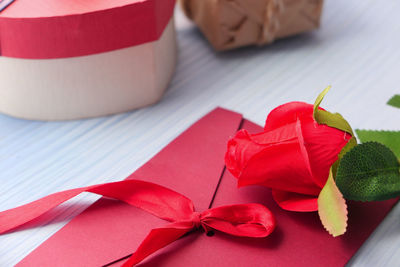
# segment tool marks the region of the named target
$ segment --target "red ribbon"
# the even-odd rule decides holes
[[[186,197],[176,192],[156,184],[138,180],[125,180],[125,181],[103,184],[68,190],[56,193],[19,207],[5,211],[0,212],[0,234],[10,231],[36,218],[59,205],[83,192],[88,192],[119,200],[148,212],[171,223],[163,227],[152,229],[137,249],[123,266],[132,266],[140,262],[153,253],[173,242],[192,230],[202,228],[207,232],[213,229],[235,236],[260,238],[268,236],[275,229],[275,219],[273,215],[265,206],[258,204],[250,204],[232,205],[209,209],[203,212],[196,212],[192,201]]]

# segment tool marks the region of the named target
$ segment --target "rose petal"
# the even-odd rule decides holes
[[[296,122],[299,118],[302,122],[307,121],[313,120],[313,105],[307,103],[301,102],[290,102],[279,106],[270,112],[267,118],[264,129],[266,131],[270,131],[277,128],[284,126],[284,125]]]
[[[314,182],[309,172],[307,165],[303,159],[303,155],[298,141],[294,141],[290,143],[273,145],[266,148],[253,156],[248,162],[238,178],[238,186],[255,185],[263,185],[270,188],[312,195],[318,195],[321,189]]]
[[[228,141],[227,150],[225,157],[225,163],[228,170],[236,177],[240,176],[241,173],[246,163],[253,153],[257,153],[259,149],[257,145],[253,146],[252,147],[250,135],[246,130],[240,130],[236,135],[236,136]]]
[[[314,196],[295,193],[278,190],[272,190],[272,194],[274,199],[279,206],[283,209],[291,211],[306,212],[318,211],[318,197]]]
[[[273,131],[268,132],[264,132],[257,134],[251,135],[245,130],[241,130],[237,133],[235,137],[229,140],[226,154],[225,155],[225,162],[228,169],[235,177],[240,177],[242,170],[246,167],[247,163],[253,156],[267,147],[279,143],[285,143],[295,141],[297,140],[296,125],[294,122],[293,124],[282,127]]]
[[[342,131],[325,125],[321,125],[313,122],[307,122],[301,124],[303,139],[304,137],[304,145],[308,153],[312,173],[316,184],[322,189],[327,181],[329,174],[329,170],[333,163],[338,159],[338,155],[342,149],[350,139],[352,136]]]
[[[228,149],[225,159],[227,168],[233,175],[239,179],[238,186],[252,185],[256,184],[265,186],[276,189],[304,194],[309,194],[318,195],[321,189],[315,184],[303,142],[300,121],[298,120],[294,123],[289,124],[271,131],[254,135],[250,135],[246,130],[239,131],[237,135],[228,143]]]
[[[341,150],[347,143],[351,136],[341,131],[334,128],[316,123],[313,117],[313,105],[302,102],[291,102],[280,106],[273,110],[268,116],[265,127],[265,131],[273,129],[300,119],[302,130],[302,134],[312,173],[315,183],[322,189],[325,184],[329,174],[329,168],[338,158],[337,156]]]

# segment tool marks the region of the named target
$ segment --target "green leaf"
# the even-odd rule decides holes
[[[387,104],[392,106],[395,107],[400,108],[400,95],[394,95],[387,103]]]
[[[350,151],[351,149],[357,145],[357,141],[355,137],[353,136],[348,142],[342,149],[338,156],[338,160],[334,162],[335,163],[331,166],[334,179],[335,179],[336,175],[337,175],[337,171],[340,161],[346,153]]]
[[[385,146],[376,142],[368,142],[357,146],[345,154],[339,164],[336,177],[336,184],[346,199],[361,201],[372,201],[389,199],[400,195],[400,164],[393,152]]]
[[[346,145],[341,151],[339,155],[339,159],[343,158],[344,155],[357,145],[357,141],[355,137],[353,136]]]
[[[354,136],[354,133],[350,125],[340,114],[336,113],[331,113],[325,110],[319,109],[319,107],[322,101],[331,88],[329,85],[317,98],[314,104],[313,115],[314,119],[320,124],[324,124],[333,128],[335,128],[343,131],[348,133],[353,136],[346,145],[341,151],[338,157],[339,159],[332,166],[333,177],[336,177],[337,167],[338,169],[339,160],[350,150],[357,145],[357,141]]]
[[[314,105],[313,114],[315,120],[316,113],[320,110],[318,109],[322,101],[326,95],[330,90],[332,86],[329,86],[326,88],[320,93],[315,101]]]
[[[342,235],[346,232],[348,216],[347,207],[345,200],[343,196],[337,187],[333,178],[332,170],[331,169],[329,177],[324,187],[320,193],[318,199],[318,213],[321,221],[325,229],[334,237]]]
[[[331,87],[329,86],[318,96],[314,104],[314,108],[313,113],[314,119],[320,124],[324,124],[330,126],[330,127],[338,129],[348,133],[354,136],[353,130],[352,129],[349,123],[338,113],[333,113],[320,109],[319,108],[320,105],[323,99],[330,89]]]
[[[398,159],[400,159],[400,131],[382,131],[362,130],[356,130],[357,135],[362,143],[373,141],[379,142],[380,143],[386,146],[392,150]]]

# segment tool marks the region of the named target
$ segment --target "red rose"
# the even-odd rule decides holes
[[[228,143],[228,148],[225,158],[227,168],[238,180],[238,186],[253,185],[261,185],[271,188],[275,200],[283,209],[295,211],[318,211],[317,199],[328,178],[331,165],[338,159],[338,154],[350,139],[351,135],[335,128],[319,124],[313,119],[313,105],[300,102],[291,102],[278,107],[269,114],[263,132],[253,135],[244,130],[239,131]]]

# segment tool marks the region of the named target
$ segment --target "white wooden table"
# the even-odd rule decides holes
[[[194,26],[184,18],[179,10],[176,15],[179,46],[179,61],[176,74],[162,102],[154,106],[128,113],[102,118],[65,122],[35,122],[16,119],[0,114],[0,210],[5,210],[61,190],[93,184],[121,180],[143,164],[186,128],[217,105],[243,113],[248,118],[262,125],[268,111],[280,104],[294,100],[313,102],[318,93],[329,84],[334,86],[321,106],[342,113],[355,128],[400,130],[400,111],[384,104],[393,95],[400,92],[400,1],[396,0],[326,0],[321,29],[312,33],[288,39],[263,48],[250,48],[224,53],[215,53]],[[0,236],[0,266],[9,266],[15,264],[97,198],[90,195],[82,195],[52,212],[52,220],[46,222],[40,227]],[[400,266],[400,206],[396,207],[351,261],[352,266]],[[87,206],[75,205],[76,201],[84,202]]]

